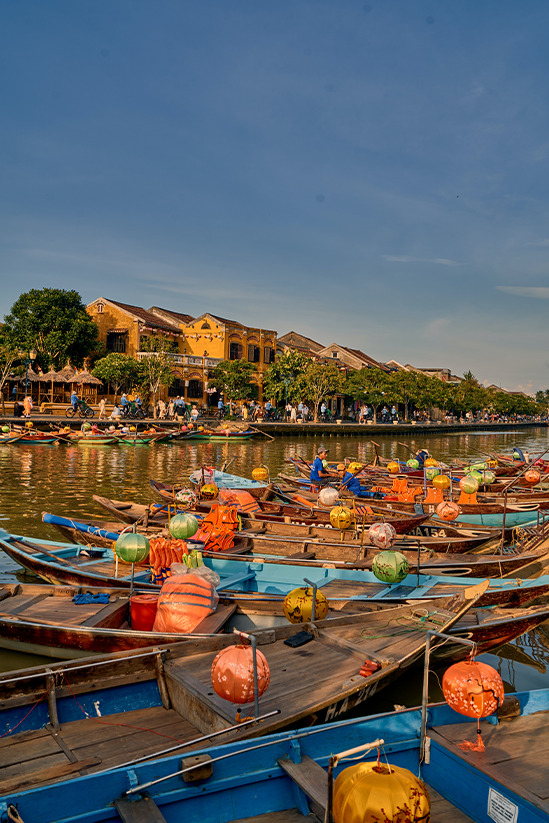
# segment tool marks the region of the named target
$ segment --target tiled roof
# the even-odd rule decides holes
[[[109,302],[134,315],[144,322],[147,326],[175,333],[180,333],[180,329],[165,322],[160,321],[158,317],[150,312],[140,307],[122,303],[121,302],[109,299]]]
[[[188,323],[193,322],[195,318],[191,315],[185,314],[155,306],[154,306],[149,309],[150,312],[155,313],[155,310],[162,313],[172,316],[182,323]]]
[[[344,346],[340,346],[351,354],[372,366],[382,369],[384,371],[389,371],[388,367],[372,358],[360,350]]]
[[[310,349],[313,351],[319,351],[325,348],[323,345],[304,335],[293,330],[278,338],[278,341],[284,344],[288,345],[287,339],[294,335],[302,340],[306,341],[311,344],[314,348]],[[300,348],[299,344],[291,343],[296,348]]]

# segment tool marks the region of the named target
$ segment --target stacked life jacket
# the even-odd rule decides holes
[[[236,507],[229,505],[214,504],[207,515],[202,520],[200,529],[195,535],[193,539],[204,543],[204,550],[217,552],[222,551],[227,551],[233,547],[234,543],[235,532],[240,529],[240,522]]]

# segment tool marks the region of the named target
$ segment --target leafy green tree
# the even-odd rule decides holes
[[[293,402],[299,399],[296,389],[296,381],[305,372],[312,361],[303,353],[288,349],[287,351],[277,356],[275,362],[268,367],[263,376],[264,395],[277,402],[288,399]]]
[[[37,352],[37,363],[46,371],[52,363],[57,369],[69,359],[76,365],[81,365],[85,357],[98,351],[100,347],[97,327],[87,312],[78,291],[50,288],[34,289],[20,295],[5,318],[3,330],[11,345],[26,352],[34,348]]]
[[[142,373],[140,369],[140,365],[137,359],[125,354],[112,352],[97,361],[93,369],[92,374],[106,383],[110,383],[114,393],[115,402],[120,389],[128,389],[139,381]]]
[[[159,335],[141,336],[140,348],[142,352],[146,352],[147,356],[142,358],[139,363],[139,381],[153,403],[153,414],[156,419],[156,400],[160,386],[168,386],[172,384],[175,378],[173,367],[173,360],[170,355],[173,351],[173,341]]]
[[[344,392],[345,376],[335,364],[323,364],[318,362],[310,361],[306,370],[298,376],[295,382],[295,394],[313,404],[314,414],[314,422],[318,422],[319,407],[323,400],[336,394]]]
[[[377,415],[379,407],[384,405],[392,401],[393,386],[390,375],[378,368],[375,367],[371,368],[364,368],[358,371],[354,371],[349,374],[346,381],[345,388],[346,393],[354,399],[360,401],[366,402],[372,406],[374,414],[374,422],[377,422]]]
[[[243,360],[224,360],[217,365],[214,370],[209,372],[209,382],[215,382],[216,386],[221,389],[222,393],[229,402],[229,406],[232,414],[232,404],[237,401],[251,397],[253,392],[250,382],[256,368],[254,363]]]
[[[13,367],[14,362],[20,357],[19,352],[6,336],[2,328],[0,331],[0,391],[2,406],[2,414],[5,415],[5,406],[4,387]]]

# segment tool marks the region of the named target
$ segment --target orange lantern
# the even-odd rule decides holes
[[[213,688],[219,696],[235,704],[246,704],[255,700],[254,687],[253,656],[252,646],[238,644],[225,649],[218,653],[212,662],[211,676]],[[270,683],[270,671],[267,661],[261,651],[256,650],[258,689],[258,698],[264,693]]]
[[[460,509],[459,505],[451,501],[446,501],[439,503],[436,509],[436,513],[442,520],[451,521],[455,520],[460,514]]]
[[[472,718],[477,718],[477,731],[478,739],[477,743],[463,742],[459,748],[484,751],[484,745],[481,738],[480,727],[479,723],[480,719],[494,713],[504,700],[504,689],[501,677],[493,667],[472,658],[452,665],[444,674],[442,681],[442,688],[445,699],[449,706],[459,713]]]
[[[393,461],[387,464],[387,471],[390,473],[398,473],[400,470],[400,464],[397,462]]]
[[[437,467],[439,462],[435,459],[430,457],[424,461],[424,465],[426,468],[433,467]]]
[[[534,485],[540,482],[541,476],[539,471],[531,469],[524,473],[524,478],[525,482],[530,485]]]

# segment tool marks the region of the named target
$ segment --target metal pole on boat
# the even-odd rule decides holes
[[[234,632],[240,636],[249,640],[251,644],[252,650],[253,671],[254,689],[254,707],[255,717],[259,717],[259,704],[258,685],[257,662],[257,655],[256,651],[257,639],[254,635],[248,634],[234,628]]]
[[[314,623],[316,614],[316,598],[318,586],[313,582],[304,577],[304,582],[311,586],[313,591],[313,595],[311,615],[311,622]]]
[[[428,683],[431,646],[431,638],[434,637],[440,638],[471,647],[473,655],[478,644],[467,639],[432,630],[426,632],[426,642],[424,660],[424,668],[422,698],[421,715],[420,754],[420,764],[424,762],[428,762],[427,732]]]
[[[417,555],[417,577],[416,586],[419,587],[420,583],[420,563],[421,543],[420,539],[418,536]]]

